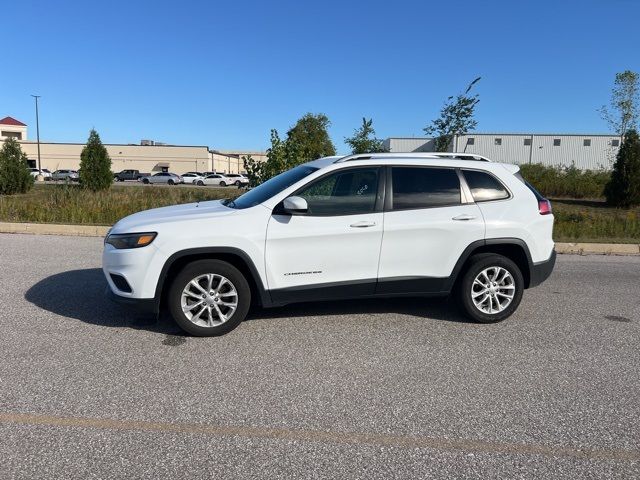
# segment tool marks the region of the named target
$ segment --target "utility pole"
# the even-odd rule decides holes
[[[38,99],[42,96],[38,95],[30,95],[35,98],[36,114],[36,118],[37,138],[37,142],[38,162],[38,166],[39,174],[41,174],[41,160],[40,147],[39,126],[39,120],[38,103]]]

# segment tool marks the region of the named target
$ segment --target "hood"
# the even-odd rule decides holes
[[[172,224],[191,221],[201,217],[222,217],[235,214],[239,211],[223,206],[220,200],[210,201],[177,205],[152,209],[136,213],[126,217],[117,222],[112,228],[111,233],[122,233],[139,232],[156,229],[164,224]]]

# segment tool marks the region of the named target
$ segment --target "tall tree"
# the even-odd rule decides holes
[[[640,205],[640,137],[635,129],[630,129],[626,131],[624,140],[618,152],[617,158],[609,181],[605,187],[605,194],[608,204],[619,207],[628,207],[634,205]]]
[[[630,129],[637,129],[640,116],[640,87],[639,85],[640,77],[639,73],[628,70],[616,74],[611,95],[610,106],[601,106],[600,112],[602,117],[617,134],[624,138],[626,133]]]
[[[27,162],[27,156],[22,150],[18,141],[11,137],[5,140],[0,153],[0,194],[8,195],[19,193],[25,193],[31,189],[35,180],[30,173]]]
[[[248,174],[251,187],[256,186],[276,175],[308,161],[326,156],[335,155],[335,148],[329,137],[327,129],[331,123],[325,114],[315,114],[308,113],[301,117],[287,133],[286,139],[281,139],[277,130],[271,129],[271,146],[267,151],[267,160],[263,162],[258,161],[248,156],[243,158],[244,167]]]
[[[375,137],[375,131],[372,125],[372,119],[367,120],[363,116],[361,128],[354,129],[354,136],[345,138],[345,143],[351,147],[353,154],[368,153],[374,153],[385,152],[386,150],[383,145],[383,141]]]
[[[299,155],[306,161],[312,160],[326,156],[336,155],[336,151],[328,133],[328,128],[331,124],[327,116],[323,114],[317,114],[307,113],[297,121],[295,125],[287,132],[287,142],[296,145]]]
[[[81,152],[80,171],[80,181],[83,186],[93,191],[98,191],[107,189],[113,184],[113,174],[111,171],[111,160],[95,129],[91,129],[88,140],[86,145]]]
[[[448,97],[440,113],[440,117],[423,129],[427,135],[436,135],[435,142],[436,151],[441,152],[447,152],[455,135],[461,135],[473,130],[477,126],[477,122],[474,118],[474,111],[476,106],[479,102],[479,98],[478,94],[470,95],[470,91],[475,84],[480,81],[481,77],[478,77],[472,81],[464,92],[455,96]]]
[[[298,145],[290,139],[281,140],[276,129],[271,129],[271,146],[267,151],[267,161],[260,161],[253,159],[250,155],[243,157],[243,163],[249,178],[249,185],[253,187],[260,184],[276,175],[307,161],[300,153]]]

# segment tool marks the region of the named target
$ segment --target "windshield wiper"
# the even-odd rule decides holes
[[[223,200],[223,205],[228,207],[230,208],[234,208],[235,210],[236,206],[235,201],[230,199],[227,199]]]

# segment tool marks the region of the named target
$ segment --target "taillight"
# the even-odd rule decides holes
[[[539,211],[540,215],[547,215],[552,213],[552,209],[550,201],[546,199],[539,199],[538,201]]]

